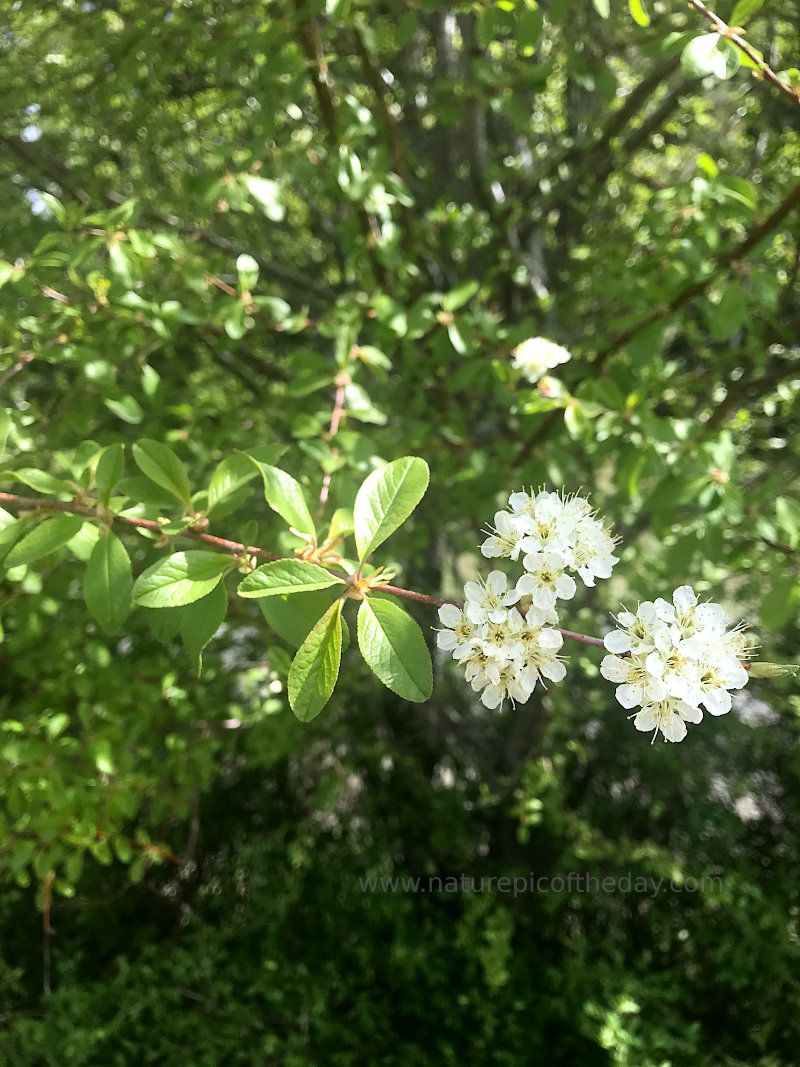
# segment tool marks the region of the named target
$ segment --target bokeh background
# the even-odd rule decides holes
[[[482,0],[468,3],[230,0],[5,2],[0,11],[0,379],[9,432],[0,489],[14,494],[91,497],[91,462],[100,447],[145,437],[171,444],[201,492],[217,462],[237,450],[273,444],[314,501],[329,474],[328,517],[377,463],[416,454],[431,464],[431,488],[410,522],[384,547],[406,588],[451,597],[481,568],[480,533],[510,492],[524,486],[583,487],[623,539],[614,579],[579,594],[561,614],[564,626],[602,636],[611,611],[689,584],[755,628],[764,660],[798,660],[800,489],[798,484],[800,105],[746,64],[699,10],[664,0]],[[431,1064],[789,1067],[800,1050],[800,768],[796,680],[752,681],[727,716],[694,726],[679,746],[638,735],[599,674],[600,650],[571,644],[568,680],[501,714],[483,709],[452,663],[436,655],[434,697],[412,705],[381,688],[351,647],[330,706],[310,725],[294,720],[285,695],[291,647],[235,594],[198,679],[177,631],[155,611],[134,610],[119,634],[103,634],[82,603],[81,575],[95,527],[90,524],[65,547],[32,565],[5,569],[0,585],[0,1062],[8,1067]],[[653,892],[364,892],[362,878],[568,876],[672,880],[674,888]],[[718,15],[744,24],[748,40],[791,91],[800,54],[800,11],[786,0],[720,0]],[[211,532],[282,552],[280,525],[251,485]],[[510,350],[537,335],[567,346],[573,358],[537,384],[513,371]],[[338,433],[329,434],[337,373],[345,365],[350,379]],[[154,559],[154,543],[125,534],[137,573]],[[411,608],[427,635],[436,613],[420,604]],[[1,511],[0,554],[15,516]],[[130,497],[143,490],[129,459]]]

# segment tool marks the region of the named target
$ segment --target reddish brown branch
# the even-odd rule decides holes
[[[59,501],[26,497],[0,492],[0,503],[19,510],[64,512],[102,521],[97,508],[71,501]],[[268,561],[284,558],[255,546],[249,546],[210,534],[188,528],[180,532],[180,536],[206,544],[232,555],[239,556],[246,553]],[[143,529],[164,536],[164,526],[156,521],[115,514],[111,516],[114,522],[134,528]]]
[[[33,352],[24,352],[15,364],[0,376],[0,388],[7,384],[8,381],[18,373],[29,363],[35,358]]]

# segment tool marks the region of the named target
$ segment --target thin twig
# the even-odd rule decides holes
[[[343,370],[336,378],[336,390],[334,406],[328,435],[329,439],[335,437],[344,408],[345,394],[345,388],[351,381],[350,376]],[[326,472],[324,476],[319,498],[320,514],[327,502],[332,473]],[[332,456],[338,454],[336,449],[331,448]]]
[[[97,508],[70,501],[57,501],[26,497],[0,492],[0,503],[16,509],[25,510],[66,512],[100,521]],[[179,532],[181,536],[207,544],[224,552],[238,557],[246,553],[270,561],[278,560],[283,557],[254,546],[250,546],[188,528]],[[164,526],[156,521],[115,514],[111,516],[114,522],[164,535]]]
[[[800,89],[794,89],[780,78],[754,49],[736,31],[739,27],[733,28],[726,23],[700,0],[689,0],[689,6],[706,16],[719,34],[733,43],[757,68],[757,76],[769,81],[794,103],[800,105]]]
[[[18,373],[29,363],[35,358],[33,352],[24,352],[15,364],[0,376],[0,388],[6,385],[8,381]]]

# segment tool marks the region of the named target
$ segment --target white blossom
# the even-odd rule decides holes
[[[528,554],[523,561],[527,573],[519,578],[516,585],[516,591],[519,596],[529,595],[534,605],[545,610],[555,607],[557,599],[572,599],[576,590],[576,583],[565,571],[565,562],[561,554],[550,552]]]
[[[605,657],[601,666],[603,676],[618,684],[616,697],[625,708],[643,707],[633,720],[637,729],[661,731],[667,740],[680,741],[686,734],[685,722],[700,722],[702,718],[701,704],[713,715],[726,714],[732,706],[731,690],[742,688],[748,680],[748,674],[741,661],[748,658],[753,646],[739,625],[727,633],[725,611],[715,603],[701,603],[691,586],[685,585],[675,590],[670,602],[662,598],[640,604],[635,614],[624,610],[616,618],[618,628],[604,636],[604,645],[613,655]]]
[[[553,342],[541,337],[526,339],[512,351],[512,365],[522,373],[528,380],[534,384],[553,368],[568,361],[571,357],[569,351]]]
[[[468,582],[465,587],[466,600],[465,613],[468,619],[477,624],[489,621],[500,622],[505,618],[505,608],[519,600],[519,595],[515,590],[507,591],[507,576],[499,571],[492,571],[485,582]]]

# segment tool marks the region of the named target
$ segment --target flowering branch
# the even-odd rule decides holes
[[[800,104],[800,89],[794,89],[780,78],[763,59],[743,38],[739,33],[740,27],[731,27],[712,11],[700,0],[689,0],[689,6],[701,13],[708,19],[719,34],[732,42],[757,68],[758,76],[769,81],[785,95],[796,104]]]
[[[82,504],[75,501],[59,501],[27,497],[0,491],[0,503],[15,510],[55,512],[72,514],[92,519],[105,521],[109,518],[114,522],[133,528],[140,529],[163,536],[165,527],[157,521],[110,513],[101,516],[96,506]],[[276,561],[288,558],[255,546],[246,546],[241,543],[188,527],[181,531],[178,535],[204,544],[237,558],[246,554],[268,561]],[[373,590],[439,608],[447,604],[462,607],[460,603],[389,584],[375,584]],[[559,630],[564,637],[589,645],[603,647],[602,639],[565,630]],[[331,569],[322,564],[324,569]]]

